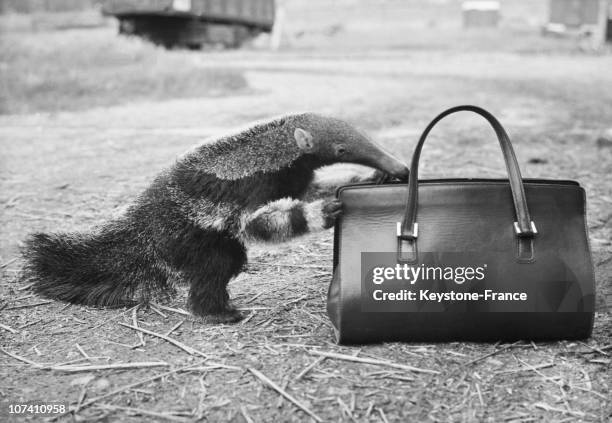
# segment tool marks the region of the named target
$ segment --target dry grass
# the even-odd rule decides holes
[[[360,347],[339,347],[332,343],[332,332],[324,310],[324,293],[329,280],[331,244],[326,237],[312,235],[275,251],[267,248],[256,249],[249,272],[232,285],[234,301],[248,314],[244,322],[229,326],[208,326],[188,321],[176,328],[186,317],[170,310],[137,310],[138,325],[153,333],[162,334],[199,351],[195,354],[159,338],[145,336],[145,347],[135,332],[121,325],[133,325],[132,310],[102,311],[53,303],[27,309],[27,313],[6,312],[15,331],[7,347],[41,363],[79,360],[85,376],[71,376],[59,370],[46,370],[3,357],[8,373],[0,389],[8,399],[18,396],[71,400],[73,408],[80,401],[79,419],[95,419],[108,415],[127,421],[140,421],[143,416],[188,421],[204,417],[209,421],[308,421],[304,408],[324,421],[384,421],[429,420],[454,421],[518,421],[538,419],[605,421],[610,411],[609,394],[610,336],[600,314],[593,339],[586,342],[532,343],[526,342],[497,345],[456,343],[446,344],[388,344]],[[171,370],[94,370],[99,365],[161,360],[171,364]],[[436,374],[407,370],[406,366],[440,371]],[[276,385],[274,389],[257,375],[261,373]],[[168,305],[176,309],[183,307],[180,300]],[[24,303],[36,303],[36,299],[26,299]]]
[[[528,45],[531,38],[513,40],[507,50],[480,54],[477,47],[457,52],[448,49],[455,39],[440,38],[441,49],[425,53],[416,45],[388,49],[388,34],[367,37],[367,48],[360,50],[350,32],[365,33],[370,22],[353,11],[342,36],[322,36],[320,28],[301,36],[297,48],[280,54],[241,52],[194,54],[165,52],[128,40],[117,39],[107,30],[36,34],[24,39],[11,58],[24,70],[29,58],[39,57],[39,67],[66,71],[65,63],[85,46],[110,46],[110,56],[96,50],[74,58],[76,69],[87,69],[91,62],[115,75],[115,82],[129,91],[136,78],[134,61],[165,67],[180,63],[179,73],[209,75],[244,75],[255,96],[228,91],[226,96],[208,98],[210,86],[205,77],[193,96],[176,87],[159,96],[143,94],[139,103],[128,103],[122,93],[113,106],[81,111],[100,104],[96,96],[75,94],[66,86],[56,103],[23,94],[23,86],[10,94],[25,112],[47,103],[55,112],[0,117],[0,273],[0,347],[11,355],[0,351],[0,403],[29,400],[66,401],[76,408],[75,421],[280,421],[310,421],[305,408],[323,421],[609,421],[611,416],[612,294],[612,183],[612,151],[595,143],[600,132],[611,125],[612,99],[609,56],[569,55],[556,45],[550,54],[515,54],[517,45]],[[407,158],[421,129],[441,108],[467,102],[480,104],[492,110],[510,130],[525,177],[576,178],[587,190],[589,231],[594,249],[597,280],[597,312],[593,337],[583,342],[518,343],[508,344],[448,343],[433,344],[401,343],[350,347],[336,346],[324,306],[331,272],[331,233],[309,234],[284,245],[257,245],[249,250],[250,268],[230,284],[231,295],[247,317],[237,325],[203,325],[183,314],[185,290],[172,302],[149,308],[102,310],[48,301],[35,296],[18,282],[20,241],[31,231],[74,231],[101,223],[143,189],[154,174],[180,152],[212,132],[292,109],[311,109],[340,115],[360,125],[397,154]],[[434,133],[423,154],[422,176],[504,176],[498,147],[480,120],[463,117],[450,120]],[[145,77],[145,83],[156,84],[163,70]],[[141,366],[145,363],[160,367],[116,369],[101,366]],[[440,374],[415,372],[404,366],[436,371]],[[345,48],[354,52],[338,58],[336,52]],[[320,51],[307,50],[319,42]]]
[[[106,28],[87,32],[76,30],[43,33],[9,32],[0,37],[0,48],[2,55],[0,66],[0,114],[31,113],[44,111],[75,110],[149,100],[159,100],[207,96],[215,97],[233,93],[246,92],[248,88],[246,81],[240,72],[220,69],[213,70],[194,67],[188,52],[169,52],[136,38],[121,38],[115,35],[115,28]]]

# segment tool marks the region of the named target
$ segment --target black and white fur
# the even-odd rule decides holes
[[[338,162],[352,162],[370,166],[398,177],[406,177],[408,172],[404,164],[387,153],[350,125],[340,120],[310,113],[287,116],[258,124],[238,133],[212,140],[196,148],[160,174],[123,215],[88,233],[56,234],[35,233],[26,241],[23,253],[26,260],[23,276],[34,282],[33,290],[45,296],[75,303],[102,306],[122,306],[135,301],[146,302],[156,293],[172,293],[174,282],[184,281],[190,284],[188,302],[193,314],[229,323],[240,318],[239,312],[231,306],[226,288],[228,282],[242,271],[247,261],[245,243],[250,239],[282,241],[316,228],[331,227],[341,208],[337,201],[305,203],[299,200],[311,184],[315,169]]]

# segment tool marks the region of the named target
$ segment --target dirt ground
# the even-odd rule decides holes
[[[156,50],[135,40],[118,39],[111,27],[23,35],[3,34],[33,59],[41,59],[31,70],[10,71],[17,59],[3,57],[0,72],[13,72],[13,84],[27,84],[30,73],[35,80],[47,62],[60,72],[54,57],[63,58],[68,73],[75,44],[88,40],[92,52],[125,48],[142,66],[151,95],[145,89],[126,95],[123,84],[103,90],[98,102],[86,82],[74,108],[67,93],[50,86],[48,96],[28,97],[20,87],[11,87],[21,106],[16,110],[5,106],[0,117],[0,324],[0,374],[0,404],[26,401],[80,403],[78,412],[59,421],[308,421],[313,419],[257,376],[259,371],[323,421],[609,421],[612,417],[612,181],[612,146],[596,140],[612,123],[612,55],[588,52],[565,40],[545,40],[507,28],[500,30],[509,43],[495,43],[498,31],[488,36],[443,31],[437,40],[430,28],[419,30],[421,44],[404,33],[368,38],[362,46],[353,41],[373,28],[362,23],[367,11],[349,13],[338,31],[331,31],[333,21],[293,31],[288,45],[277,53],[263,50],[188,52]],[[597,314],[592,338],[583,342],[491,344],[461,343],[398,343],[352,347],[336,346],[324,306],[331,274],[332,232],[313,233],[282,245],[254,245],[249,251],[249,269],[230,284],[231,296],[248,317],[236,325],[206,326],[167,308],[104,310],[52,302],[33,295],[19,281],[19,244],[31,231],[79,231],[103,222],[130,202],[158,171],[191,146],[210,136],[255,120],[292,111],[310,110],[337,115],[358,125],[406,161],[422,129],[441,109],[463,103],[478,104],[492,111],[508,127],[524,176],[578,180],[586,188],[589,230],[597,274]],[[422,178],[460,176],[504,177],[504,167],[493,132],[477,117],[452,117],[437,129],[423,151]],[[153,368],[113,369],[72,373],[39,367],[68,363],[82,365],[158,362]],[[137,81],[127,60],[116,64],[118,74],[106,70],[103,77]],[[321,357],[320,352],[386,361],[378,365]],[[140,328],[169,336],[185,348],[122,326],[134,324],[134,315]],[[165,69],[178,65],[188,87],[171,88],[178,83]],[[73,76],[77,84],[101,62],[81,66]],[[413,372],[392,366],[388,362],[436,370],[437,374]],[[184,308],[185,290],[163,307]],[[171,79],[168,86],[152,85],[157,71]],[[322,170],[322,177],[334,178],[343,168]],[[228,75],[233,79],[214,91],[215,82]],[[192,78],[202,78],[203,89],[197,90]],[[401,22],[402,13],[384,15]],[[45,78],[61,77],[55,72],[45,72]]]

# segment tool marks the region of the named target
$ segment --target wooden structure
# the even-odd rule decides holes
[[[167,47],[177,47],[199,48],[206,44],[222,44],[228,47],[237,47],[246,40],[262,32],[270,32],[273,26],[275,13],[274,0],[103,0],[103,13],[119,18],[120,25],[120,33],[138,35]]]
[[[596,44],[602,44],[607,39],[609,42],[612,38],[611,20],[612,18],[612,3],[607,0],[549,0],[549,19],[547,24],[544,29],[545,34],[575,34],[591,36]]]
[[[464,28],[485,27],[497,27],[500,16],[500,1],[482,0],[478,0],[476,1],[463,1],[462,6],[463,24]]]

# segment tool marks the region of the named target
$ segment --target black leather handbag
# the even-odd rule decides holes
[[[362,343],[388,341],[470,341],[579,339],[591,336],[594,315],[594,274],[585,218],[585,192],[576,181],[562,180],[523,179],[508,135],[496,118],[485,110],[474,106],[459,106],[443,112],[428,125],[415,148],[408,182],[348,185],[338,189],[337,196],[343,203],[343,216],[335,223],[333,277],[328,295],[328,313],[340,343]],[[431,129],[446,116],[459,111],[471,111],[483,116],[495,129],[504,157],[509,179],[454,179],[418,180],[418,168],[421,149]]]

